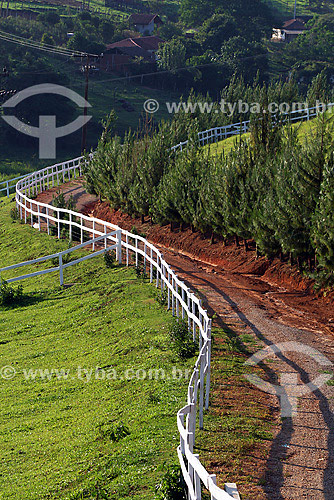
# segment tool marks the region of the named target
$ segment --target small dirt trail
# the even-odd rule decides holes
[[[274,343],[289,342],[298,342],[315,349],[334,363],[334,338],[323,324],[319,323],[315,316],[287,305],[283,299],[285,291],[276,286],[264,282],[258,277],[223,271],[216,272],[214,267],[167,248],[162,248],[165,257],[177,274],[182,279],[201,296],[210,313],[217,315],[216,323],[227,325],[239,332],[247,333],[257,340],[260,349]],[[282,419],[271,446],[265,474],[264,497],[270,500],[292,500],[301,499],[334,500],[334,393],[333,386],[325,384],[298,398],[298,412],[296,416]],[[268,373],[279,381],[283,374],[294,375],[303,387],[325,371],[333,372],[331,366],[323,366],[309,356],[299,352],[285,352],[274,358],[274,362],[264,361]],[[85,192],[78,180],[63,186],[62,189],[67,195],[72,194],[76,201],[76,210],[87,212],[87,206],[97,200]],[[48,203],[52,200],[53,191],[40,194],[38,200]]]

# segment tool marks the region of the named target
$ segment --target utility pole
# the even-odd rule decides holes
[[[297,4],[297,0],[295,0],[294,11],[294,19],[296,19],[296,12]]]
[[[85,76],[85,105],[83,115],[85,119],[87,116],[88,111],[87,106],[88,98],[89,80],[89,76],[90,64],[89,66],[90,59],[88,53],[86,57]],[[83,154],[86,149],[87,137],[87,124],[85,121],[82,130],[82,142],[81,151]]]

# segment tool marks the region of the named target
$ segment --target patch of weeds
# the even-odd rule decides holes
[[[67,253],[62,256],[62,263],[65,264],[71,261],[72,259],[71,253]],[[53,267],[57,267],[59,264],[59,257],[55,257],[51,259],[51,263]],[[70,240],[68,243],[68,249],[72,248],[72,244]]]
[[[182,475],[181,469],[179,465],[170,465],[163,476],[161,481],[156,487],[155,500],[186,500],[187,497],[183,480]]]
[[[155,404],[159,403],[161,400],[160,396],[152,391],[150,391],[148,395],[148,403]]]
[[[21,220],[20,216],[19,211],[16,206],[14,207],[12,207],[10,211],[10,216],[13,221],[16,221]]]
[[[140,233],[136,227],[137,226],[132,226],[131,231],[132,234],[145,238],[146,238],[146,233]]]
[[[142,266],[138,265],[135,269],[135,270],[137,277],[138,278],[143,279],[143,280],[148,278],[148,276],[145,270],[144,266]]]
[[[116,265],[116,254],[115,250],[109,250],[104,253],[104,262],[106,267],[109,268],[114,268]]]
[[[174,320],[169,330],[169,335],[171,342],[173,351],[177,354],[177,356],[183,359],[187,359],[193,357],[196,351],[196,347],[186,321],[180,318]]]
[[[24,298],[23,290],[23,286],[21,285],[20,285],[16,288],[13,287],[9,285],[6,281],[2,281],[0,287],[0,306],[5,306],[16,305],[21,304]]]
[[[57,191],[56,196],[53,197],[52,201],[52,205],[56,208],[60,209],[61,208],[68,210],[75,210],[75,202],[72,194],[67,201],[65,198],[64,193]],[[60,236],[65,239],[69,237],[69,224],[60,223]],[[64,221],[69,221],[69,214],[66,212],[59,211],[59,219],[66,220]]]
[[[155,296],[155,299],[159,304],[160,305],[164,307],[167,306],[168,298],[168,293],[166,289],[165,290],[159,291],[158,290]]]
[[[113,424],[109,423],[105,423],[99,424],[98,429],[98,438],[102,440],[109,440],[113,442],[117,442],[126,436],[130,435],[130,431],[128,427],[122,422]]]
[[[226,348],[228,352],[233,353],[245,353],[245,349],[242,343],[242,342],[236,333],[229,329],[225,330],[226,336]]]
[[[96,483],[92,485],[71,494],[68,498],[68,500],[107,500],[110,498],[107,490],[97,482]]]

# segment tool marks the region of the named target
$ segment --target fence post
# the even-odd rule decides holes
[[[84,239],[83,234],[83,219],[81,216],[80,221],[81,229],[80,227],[81,232],[80,239],[82,245]]]
[[[92,228],[93,240],[94,240],[95,236],[95,221],[93,218],[92,224]],[[95,242],[93,241],[92,246],[92,251],[95,251]]]
[[[163,258],[163,254],[161,254],[160,261],[161,272],[160,273],[160,287],[162,292],[164,288],[164,283],[162,277],[163,279],[164,272],[164,268],[162,262]]]
[[[191,320],[189,315],[190,309],[191,304],[190,299],[191,290],[188,287],[187,292],[187,301],[188,315],[187,313],[188,321],[188,328],[190,331],[191,325]]]
[[[7,197],[9,198],[10,193],[9,186],[9,182],[8,180],[6,184],[7,190]]]
[[[203,427],[203,416],[204,396],[204,372],[205,358],[205,354],[201,354],[200,369],[200,387],[199,408],[199,427],[202,431]]]
[[[33,216],[32,212],[33,210],[32,206],[32,202],[30,202],[30,206],[31,218],[31,226],[33,226]]]
[[[118,264],[121,264],[122,262],[122,232],[119,228],[116,232],[117,241],[116,254],[116,258],[118,262]]]
[[[153,281],[153,262],[152,264],[153,256],[153,250],[151,246],[150,251],[150,260],[151,258],[150,267],[150,283],[154,282]]]
[[[63,283],[63,266],[62,255],[60,252],[59,257],[59,264],[60,280],[60,284],[62,287]]]
[[[107,238],[105,238],[104,241],[104,247],[106,250],[107,246]],[[104,232],[106,235],[107,231],[106,225],[104,225],[104,226]]]
[[[156,261],[157,265],[156,270],[156,286],[158,289],[159,285],[159,274],[158,270],[159,262],[159,257],[157,253]]]
[[[209,477],[215,485],[217,485],[217,481],[216,476],[215,474],[211,474],[210,476],[209,474]],[[211,493],[211,500],[215,500],[214,496]]]
[[[174,279],[172,274],[171,278],[172,276],[172,297],[171,295],[172,301],[172,315],[175,316],[175,306],[174,289]]]
[[[196,500],[201,500],[201,482],[200,478],[195,470],[194,471],[194,488],[195,496]],[[198,454],[194,454],[194,457],[198,459],[199,461],[199,456]]]
[[[129,244],[128,239],[128,233],[126,233],[126,245],[127,243],[126,250],[126,266],[129,266],[129,253],[128,242]]]
[[[50,233],[50,229],[49,214],[49,210],[47,206],[46,208],[47,224],[47,232],[49,236]]]
[[[185,300],[185,292],[182,286],[181,291],[183,303]],[[184,309],[183,305],[181,305],[182,309],[182,319],[184,319],[185,315],[185,307]]]
[[[208,323],[207,332],[208,341],[207,348],[207,366],[208,364],[206,379],[206,389],[205,406],[206,411],[209,407],[210,386],[211,378],[211,350],[212,346],[211,333],[211,328],[212,320],[210,319]]]
[[[60,239],[60,213],[59,209],[57,209],[57,213],[58,227],[58,239]]]
[[[138,241],[136,237],[135,239],[135,263],[137,269],[138,267]]]
[[[37,204],[38,220],[39,231],[41,231],[41,225],[40,212],[40,208],[39,204]]]
[[[72,213],[70,213],[69,216],[69,240],[72,241]]]
[[[193,321],[193,340],[196,341],[196,324],[194,320]],[[195,311],[196,305],[194,301],[192,299],[192,311],[193,315],[195,315]]]
[[[168,310],[170,310],[170,305],[171,299],[170,301],[171,295],[170,288],[168,285],[167,289],[168,301]],[[168,284],[170,284],[170,274],[168,271]]]
[[[179,301],[177,296],[178,292],[178,285],[175,281],[175,289],[176,293],[175,297],[176,305],[176,316],[179,317]]]

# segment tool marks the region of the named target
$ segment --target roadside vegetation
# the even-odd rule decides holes
[[[22,270],[3,273],[1,292],[7,299],[0,304],[1,337],[0,342],[2,365],[8,371],[2,371],[0,404],[2,445],[0,453],[2,465],[1,493],[6,500],[34,500],[38,498],[66,500],[128,499],[185,500],[176,453],[179,440],[175,417],[178,409],[184,404],[189,379],[197,350],[190,338],[186,323],[175,321],[166,309],[166,298],[150,285],[145,274],[115,264],[114,256],[109,254],[65,270],[65,287],[59,288],[57,273],[24,281],[21,285],[4,283],[4,279],[21,274]],[[4,198],[0,203],[0,247],[1,267],[66,249],[69,242],[50,237],[10,217],[15,205]],[[221,484],[229,479],[229,473],[247,492],[249,482],[245,478],[245,471],[252,469],[252,464],[238,468],[235,459],[235,447],[238,442],[241,463],[250,450],[259,450],[266,457],[268,436],[274,419],[253,408],[248,421],[237,407],[233,412],[234,425],[229,434],[230,447],[224,450],[224,458],[230,465],[219,472]],[[229,379],[233,356],[240,358],[239,395],[250,391],[243,379],[241,365],[249,354],[244,349],[241,359],[237,339],[218,329],[215,334],[219,340],[217,355],[221,367],[214,377],[214,385]],[[209,410],[206,430],[198,433],[206,466],[211,467],[208,450],[216,451],[216,443],[211,446],[207,439],[212,432],[219,437],[221,417]],[[142,376],[152,370],[164,370],[168,377],[150,380]],[[126,380],[128,369],[141,376]],[[256,488],[248,498],[256,500],[258,492]],[[241,429],[245,446],[240,444]]]
[[[173,318],[154,300],[154,288],[137,278],[133,269],[116,266],[111,269],[106,267],[101,256],[65,270],[65,287],[60,289],[58,273],[22,281],[24,300],[19,284],[1,286],[6,298],[11,290],[16,291],[9,302],[0,305],[1,339],[1,366],[12,366],[17,374],[11,379],[1,378],[0,424],[2,475],[0,481],[2,499],[33,500],[37,498],[74,499],[88,498],[133,499],[153,498],[167,466],[175,464],[178,439],[175,414],[185,401],[188,376],[173,380],[173,366],[185,371],[192,368],[194,361],[176,358],[170,348],[168,330]],[[0,206],[0,263],[4,266],[67,248],[67,242],[57,240],[10,219],[9,212],[13,205],[4,199]],[[164,369],[169,376],[169,380],[122,380],[125,369],[136,370]],[[23,370],[60,370],[49,377],[25,380]],[[116,370],[119,378],[102,378],[110,370]],[[80,369],[92,370],[90,374],[78,376]],[[13,272],[4,273],[3,279],[15,276]]]
[[[260,115],[252,116],[249,140],[240,138],[229,152],[223,151],[222,155],[211,155],[209,150],[198,146],[197,132],[204,129],[200,115],[197,121],[185,114],[176,117],[171,126],[162,123],[159,130],[141,139],[134,134],[126,136],[123,146],[115,139],[110,137],[110,122],[106,127],[93,161],[88,164],[85,175],[88,189],[111,203],[112,207],[143,218],[148,216],[155,222],[162,224],[180,224],[182,228],[188,226],[206,236],[210,235],[213,243],[216,236],[226,240],[234,238],[237,245],[243,240],[247,250],[247,240],[255,240],[257,255],[276,256],[297,264],[300,269],[319,276],[326,283],[333,284],[333,215],[330,210],[332,202],[333,162],[333,113],[321,115],[316,119],[310,133],[300,137],[297,127],[289,125],[283,115],[273,120],[268,110],[268,103],[275,102],[273,88],[255,87],[261,107]],[[307,97],[310,103],[317,98],[326,102],[326,88],[324,74],[319,74],[309,87]],[[190,140],[185,152],[171,154],[169,148],[179,140],[187,132]],[[295,92],[292,83],[280,88],[282,95]]]

